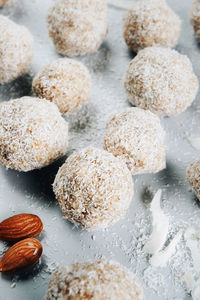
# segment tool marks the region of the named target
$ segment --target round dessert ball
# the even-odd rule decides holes
[[[41,98],[45,98],[55,103],[58,107],[61,113],[65,114],[69,112],[75,112],[82,104],[86,103],[89,97],[91,85],[91,80],[89,72],[87,68],[80,62],[70,59],[65,58],[61,58],[43,67],[41,71],[37,74],[33,81],[33,90],[37,96]]]
[[[59,157],[65,154],[67,150],[68,138],[68,125],[64,119],[61,116],[56,105],[46,100],[32,97],[24,97],[22,98],[0,103],[0,162],[6,167],[20,171],[28,171],[46,166]]]
[[[130,63],[126,72],[124,84],[129,100],[133,105],[153,112],[161,117],[166,116],[171,116],[176,115],[186,110],[187,107],[191,105],[196,96],[199,87],[198,80],[193,71],[192,65],[188,57],[177,52],[177,51],[166,48],[153,47],[142,49]]]
[[[191,13],[190,18],[191,19],[191,23],[193,26],[194,31],[196,36],[199,41],[200,39],[200,0],[195,0],[192,5]]]
[[[33,39],[29,31],[23,26],[17,24],[12,21],[8,18],[4,16],[0,16],[0,27],[1,31],[0,42],[0,84],[8,83],[25,73],[28,69],[32,59],[33,53]]]
[[[125,164],[108,152],[91,147],[89,147],[82,150],[75,152],[70,156],[59,170],[56,176],[53,186],[54,192],[62,210],[64,217],[76,225],[79,225],[85,229],[90,230],[98,230],[107,227],[117,221],[125,215],[131,201],[133,194],[133,184],[131,175]]]
[[[69,300],[73,299],[82,300],[87,300],[91,299],[100,300],[144,300],[144,293],[136,277],[126,268],[115,262],[104,259],[94,260],[85,262],[81,262],[69,265],[69,266],[58,269],[51,277],[46,296],[46,300]]]
[[[191,186],[194,191],[194,192],[199,200],[200,200],[200,160],[198,160],[189,165],[188,169],[187,167],[186,175],[187,179]]]
[[[139,108],[129,108],[124,111],[114,115],[107,123],[104,138],[104,148],[122,161],[124,161],[133,175],[145,173],[155,173],[165,168],[166,166],[165,148],[164,141],[164,132],[162,128],[158,117],[149,111],[146,111]]]
[[[93,52],[97,50],[101,44],[107,33],[108,28],[107,19],[107,5],[105,0],[58,0],[53,7],[50,8],[47,19],[49,31],[49,35],[52,39],[56,47],[57,51],[63,55],[71,57],[84,54]]]
[[[133,9],[129,10],[124,16],[123,31],[125,41],[130,48],[135,52],[137,52],[143,48],[153,46],[174,47],[177,43],[180,34],[181,28],[181,21],[179,17],[170,9],[164,0],[139,0],[133,5]]]

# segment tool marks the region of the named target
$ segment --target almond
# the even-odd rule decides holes
[[[43,224],[41,220],[38,216],[31,214],[20,214],[11,217],[7,219],[0,223],[0,240],[7,241],[17,241],[25,238],[32,237],[39,235],[43,228]]]
[[[23,269],[32,265],[38,261],[42,253],[42,246],[38,240],[34,238],[29,238],[24,240],[23,240],[15,244],[10,248],[8,250],[4,255],[0,261],[0,272],[15,272],[15,271]]]

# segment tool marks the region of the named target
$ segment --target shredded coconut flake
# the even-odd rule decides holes
[[[191,253],[191,255],[193,263],[194,268],[198,273],[200,270],[200,236],[200,232],[197,232],[194,228],[190,227],[185,232],[184,237],[186,242],[186,246],[190,249]]]
[[[163,250],[154,254],[151,258],[150,261],[151,265],[155,267],[166,267],[169,260],[171,256],[175,253],[177,246],[181,239],[183,232],[182,230],[178,232],[167,247]]]
[[[154,197],[150,206],[150,210],[152,214],[152,223],[153,231],[144,247],[144,251],[150,254],[154,254],[161,250],[165,244],[168,233],[169,225],[169,217],[166,216],[163,212],[160,206],[160,203],[162,191],[158,190]]]
[[[200,138],[196,137],[198,138],[193,138],[191,137],[187,139],[189,142],[193,147],[194,148],[197,150],[200,150]]]
[[[197,280],[195,280],[192,274],[188,272],[189,273],[185,273],[182,279],[186,282],[187,289],[190,294],[191,292],[192,299],[195,300],[199,300],[200,298],[200,278]]]

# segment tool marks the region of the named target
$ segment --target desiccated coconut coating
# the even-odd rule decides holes
[[[200,160],[198,160],[189,165],[188,169],[187,167],[186,175],[187,179],[195,193],[198,199],[200,200]]]
[[[104,138],[104,148],[115,156],[119,157],[120,160],[125,162],[133,175],[144,173],[155,173],[165,168],[166,166],[166,162],[164,140],[164,132],[162,128],[158,117],[149,111],[146,111],[139,108],[130,108],[115,115],[108,121]]]
[[[124,38],[127,44],[133,51],[137,52],[142,49],[146,47],[153,46],[174,47],[177,43],[180,34],[181,26],[181,21],[179,17],[170,9],[164,0],[138,0],[134,5],[133,3],[133,8],[126,13],[124,17],[124,22],[123,26]]]
[[[190,17],[191,23],[193,26],[194,31],[197,38],[198,39],[200,40],[200,0],[195,0],[192,5],[192,7]]]
[[[125,76],[124,85],[130,102],[134,105],[144,109],[149,110],[160,116],[171,116],[176,115],[184,111],[192,103],[196,96],[199,87],[198,80],[193,71],[192,65],[188,57],[177,52],[177,51],[166,48],[154,47],[142,49],[130,63]]]
[[[71,57],[88,53],[96,51],[99,47],[106,35],[108,26],[107,21],[107,5],[105,0],[58,0],[55,4],[49,11],[47,21],[48,21],[49,35],[52,39],[55,45],[58,52]]]
[[[127,269],[116,262],[100,259],[101,260],[96,260],[78,263],[73,264],[59,269],[51,276],[46,296],[46,300],[90,300],[88,299],[97,300],[144,300],[144,296],[143,291],[136,277]]]
[[[54,192],[62,210],[64,217],[76,225],[79,225],[88,230],[95,230],[107,227],[117,221],[125,215],[131,201],[133,194],[133,184],[131,175],[125,164],[108,152],[91,147],[89,147],[74,153],[70,156],[59,170],[56,176],[53,186]]]
[[[51,103],[46,100],[32,97],[25,97],[0,103],[0,162],[7,167],[20,171],[29,171],[34,169],[43,167],[51,163],[52,161],[65,154],[67,150],[68,138],[68,126],[65,120],[61,116],[55,104]]]
[[[0,16],[0,28],[1,32],[0,37],[0,84],[8,83],[25,73],[30,65],[33,54],[33,39],[29,31],[24,26],[20,26],[4,16]]]
[[[45,98],[53,102],[57,105],[59,109],[62,114],[66,114],[68,112],[73,112],[77,110],[79,106],[87,102],[90,93],[91,81],[90,75],[88,69],[80,62],[70,59],[65,58],[61,58],[43,67],[41,71],[37,74],[33,81],[33,90],[39,98]]]

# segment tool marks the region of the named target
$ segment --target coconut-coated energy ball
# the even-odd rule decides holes
[[[188,169],[187,167],[186,175],[187,179],[191,186],[198,199],[200,200],[200,160],[198,160],[189,165]]]
[[[139,108],[130,108],[114,115],[107,123],[104,138],[104,149],[111,153],[127,164],[127,166],[133,175],[145,173],[155,173],[165,168],[166,166],[165,148],[164,141],[164,132],[161,126],[159,117],[149,111],[146,111]]]
[[[192,5],[192,7],[190,17],[191,23],[193,26],[194,31],[196,36],[199,41],[200,39],[200,0],[195,0]]]
[[[79,225],[88,230],[98,230],[107,227],[117,221],[125,215],[131,201],[133,194],[133,184],[131,175],[125,164],[108,152],[91,147],[89,147],[82,150],[75,152],[70,156],[59,170],[57,174],[53,185],[53,189],[63,213],[64,217],[76,225]]]
[[[25,73],[29,67],[32,59],[33,53],[33,40],[32,36],[28,30],[23,26],[17,24],[12,21],[8,18],[4,16],[0,16],[0,28],[1,32],[0,37],[0,84],[8,83]]]
[[[180,34],[181,28],[181,21],[179,17],[170,9],[164,0],[138,0],[134,5],[133,3],[133,8],[126,13],[124,17],[123,24],[123,32],[125,41],[130,48],[135,52],[137,52],[143,48],[153,46],[174,47],[177,43]]]
[[[89,97],[91,85],[91,80],[89,72],[87,68],[80,62],[70,59],[65,58],[61,58],[43,67],[41,71],[37,74],[33,81],[33,90],[37,96],[41,98],[45,98],[55,103],[58,107],[61,113],[65,114],[69,112],[75,112],[82,104],[86,103]]]
[[[64,119],[61,116],[56,105],[46,100],[32,97],[24,97],[22,98],[0,103],[0,163],[9,168],[21,171],[28,171],[46,166],[59,157],[65,154],[67,150],[68,138],[68,125]]]
[[[188,57],[168,48],[153,47],[142,49],[130,63],[126,72],[124,84],[129,100],[133,105],[153,112],[161,117],[177,115],[186,110],[187,107],[191,105],[196,96],[199,87],[198,80],[194,73],[191,62]]]
[[[115,262],[104,259],[97,260],[76,263],[59,269],[51,276],[46,296],[46,300],[85,300],[144,300],[144,293],[136,277],[126,268]]]
[[[63,55],[71,57],[84,54],[93,52],[97,50],[101,44],[107,33],[108,28],[107,17],[107,7],[106,0],[58,0],[53,7],[51,7],[48,13],[47,22],[48,20],[49,35],[52,39],[56,47],[57,51]]]

